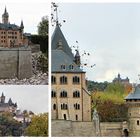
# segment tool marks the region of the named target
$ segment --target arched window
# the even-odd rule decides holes
[[[66,66],[65,65],[61,65],[61,70],[66,70]]]
[[[80,82],[80,78],[78,76],[74,76],[73,79],[73,84],[79,84]]]
[[[61,91],[60,93],[60,97],[65,98],[67,97],[67,92],[65,91]]]
[[[74,66],[73,65],[69,65],[69,69],[72,70],[74,69]]]
[[[80,104],[76,104],[78,103],[74,104],[74,109],[79,110],[80,110]]]
[[[74,91],[73,94],[74,99],[75,98],[79,98],[80,96],[80,92],[78,91]]]
[[[60,84],[67,84],[67,77],[66,76],[62,76],[61,78],[60,76]]]
[[[51,80],[52,84],[56,84],[56,77],[55,76],[51,76]]]
[[[61,110],[67,110],[68,109],[68,105],[64,103],[62,104],[61,105]]]
[[[51,97],[56,97],[56,92],[52,90],[51,93]]]
[[[53,110],[56,110],[56,104],[53,104]]]

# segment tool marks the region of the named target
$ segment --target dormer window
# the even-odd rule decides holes
[[[66,66],[65,65],[61,65],[61,70],[66,70]]]
[[[69,65],[69,69],[72,70],[74,69],[74,66],[73,65]]]

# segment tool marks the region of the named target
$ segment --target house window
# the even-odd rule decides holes
[[[56,97],[56,92],[52,90],[51,93],[52,97]]]
[[[56,84],[56,77],[55,76],[51,76],[51,80],[52,84]]]
[[[79,98],[80,96],[80,92],[78,91],[74,91],[73,94],[74,99],[75,98]]]
[[[53,110],[56,110],[56,104],[53,104]]]
[[[67,77],[66,76],[62,76],[61,78],[60,76],[60,84],[67,84]]]
[[[74,76],[73,79],[73,84],[79,84],[80,82],[80,78],[78,76]]]
[[[62,104],[61,105],[61,110],[67,110],[68,109],[68,105],[64,103]]]
[[[69,69],[72,70],[74,69],[74,66],[73,65],[69,65]]]
[[[137,125],[139,125],[139,120],[137,120]]]
[[[74,104],[74,108],[77,110],[80,110],[80,104],[76,104],[78,103]]]
[[[64,97],[63,98],[67,97],[67,92],[66,91],[62,91],[60,94],[60,97]]]
[[[66,66],[65,65],[61,65],[61,70],[66,70]]]

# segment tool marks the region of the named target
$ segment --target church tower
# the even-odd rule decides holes
[[[4,24],[8,24],[9,22],[9,15],[6,9],[6,6],[3,14],[2,17],[2,23]]]
[[[127,106],[128,104],[128,124],[129,122],[128,126],[129,136],[133,137],[136,136],[140,136],[140,87],[139,86],[135,87],[135,88],[134,92],[129,94],[125,99],[126,101]]]
[[[5,97],[3,93],[2,92],[1,99],[1,103],[5,103]]]

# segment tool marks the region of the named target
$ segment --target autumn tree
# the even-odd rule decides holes
[[[30,136],[48,136],[48,113],[42,113],[44,114],[35,115],[32,117],[30,125],[26,128],[25,133],[25,135]]]

